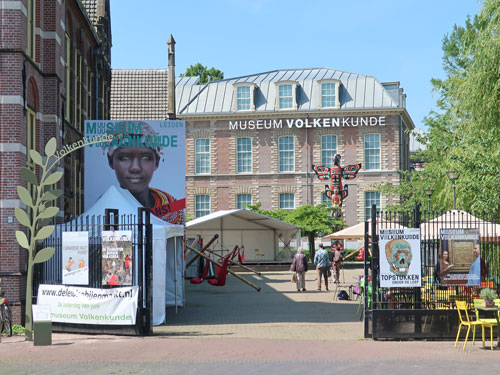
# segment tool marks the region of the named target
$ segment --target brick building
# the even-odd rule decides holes
[[[325,182],[318,179],[312,169],[312,165],[332,166],[334,154],[342,155],[341,165],[363,163],[356,179],[349,181],[349,195],[344,202],[344,218],[349,226],[365,220],[372,204],[385,208],[391,198],[382,196],[373,188],[373,183],[386,182],[399,183],[399,170],[409,170],[409,131],[415,127],[405,107],[406,97],[398,82],[381,83],[374,77],[328,69],[292,69],[279,70],[201,84],[196,77],[176,78],[175,111],[176,117],[187,121],[186,158],[186,201],[188,214],[197,217],[220,210],[241,208],[244,204],[261,202],[263,209],[291,209],[307,204],[318,204],[326,201]],[[168,70],[113,70],[111,119],[164,119],[168,117]]]
[[[267,72],[213,82],[204,85],[178,84],[176,89],[178,117],[187,121],[187,198],[187,212],[197,217],[219,210],[241,208],[246,203],[262,202],[262,209],[292,209],[307,204],[317,204],[328,201],[325,192],[325,181],[320,181],[312,169],[312,165],[333,166],[333,156],[338,153],[342,156],[341,165],[363,163],[356,179],[348,181],[349,194],[344,203],[344,218],[349,226],[365,220],[372,204],[382,208],[388,203],[387,198],[375,191],[372,184],[383,181],[398,183],[399,177],[398,170],[409,170],[409,131],[415,127],[405,107],[405,95],[398,82],[381,83],[374,77],[328,69],[291,69]]]
[[[27,157],[31,148],[43,153],[43,147],[50,138],[56,137],[59,147],[82,138],[84,120],[97,118],[104,119],[109,118],[109,106],[111,71],[110,65],[111,31],[108,0],[0,0],[0,134],[0,272],[2,290],[13,307],[14,323],[20,323],[26,287],[26,251],[18,246],[15,239],[15,231],[24,228],[17,224],[14,214],[15,207],[23,207],[17,195],[16,186],[25,184],[19,173],[22,166],[36,167]],[[83,152],[77,151],[65,157],[59,167],[65,174],[60,187],[65,192],[58,205],[65,210],[60,212],[60,220],[72,218],[80,214],[83,207]]]

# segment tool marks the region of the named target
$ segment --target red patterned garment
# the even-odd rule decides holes
[[[151,209],[151,212],[156,216],[165,221],[174,224],[183,225],[185,221],[185,215],[184,211],[185,207],[185,198],[177,200],[171,195],[163,191],[154,188],[150,188],[150,192],[154,200],[154,205]]]

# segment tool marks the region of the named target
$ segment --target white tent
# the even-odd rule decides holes
[[[364,239],[365,233],[365,223],[361,222],[353,226],[345,228],[341,230],[323,237],[322,236],[322,241],[333,239]],[[407,227],[395,223],[384,221],[377,220],[377,225],[376,229],[378,234],[380,229],[402,229]],[[369,229],[368,235],[371,235],[371,220],[367,220],[369,221]]]
[[[153,229],[153,325],[163,324],[165,320],[165,305],[183,306],[183,288],[182,284],[183,272],[183,246],[184,226],[169,224],[151,214],[150,219]],[[74,221],[80,223],[82,218],[93,216],[105,216],[105,209],[119,209],[119,218],[123,215],[131,215],[136,216],[141,205],[128,190],[119,188],[112,185],[98,200],[95,204]]]
[[[420,226],[422,240],[439,239],[440,237],[440,230],[443,228],[478,228],[480,233],[480,238],[496,238],[500,237],[500,224],[497,224],[483,220],[463,210],[450,210],[440,216],[423,223]]]
[[[273,261],[277,259],[280,254],[279,243],[280,239],[284,244],[284,250],[288,249],[292,238],[300,239],[300,227],[251,211],[243,209],[237,210],[222,210],[190,221],[186,223],[187,238],[193,238],[198,235],[204,238],[207,243],[216,233],[219,237],[216,244],[216,250],[231,251],[236,245],[245,247],[245,257],[246,261]]]

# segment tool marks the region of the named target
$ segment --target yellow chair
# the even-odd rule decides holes
[[[477,307],[482,307],[483,299],[474,299],[474,307],[476,308],[475,312],[476,316],[476,320],[479,320],[483,322],[492,324],[493,326],[497,326],[497,322],[496,318],[480,318],[479,313],[479,309],[478,311]]]
[[[493,325],[489,323],[486,323],[480,320],[471,320],[468,313],[467,302],[465,301],[456,301],[456,306],[459,317],[460,323],[456,339],[455,346],[456,348],[460,335],[462,326],[468,326],[467,331],[463,348],[465,350],[467,342],[471,327],[474,327],[473,334],[473,345],[475,342],[475,330],[476,326],[482,326],[482,335],[483,347],[485,347],[484,331],[485,327],[490,328],[491,346],[492,351],[493,349]]]

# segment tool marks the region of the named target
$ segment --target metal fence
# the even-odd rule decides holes
[[[368,297],[365,287],[365,336],[375,338],[400,339],[405,338],[438,339],[450,339],[455,337],[458,326],[458,318],[454,302],[461,299],[472,304],[474,298],[478,297],[481,288],[487,286],[500,291],[500,219],[498,214],[484,213],[470,213],[459,210],[445,212],[421,211],[419,206],[408,212],[382,212],[373,207],[371,221],[365,223],[365,247],[372,250],[372,258],[365,257],[365,280],[372,278],[372,295]],[[422,287],[402,288],[380,288],[379,258],[385,256],[383,249],[379,249],[378,229],[399,229],[403,227],[410,228],[420,228],[421,244]],[[442,244],[440,240],[440,230],[452,228],[480,229],[481,256],[486,266],[481,274],[480,286],[457,286],[443,284],[436,272]]]
[[[91,325],[62,323],[54,324],[54,329],[66,332],[95,333],[117,333],[131,335],[147,335],[152,333],[152,227],[150,223],[150,212],[140,207],[137,215],[119,215],[117,209],[106,209],[106,216],[82,216],[70,222],[56,225],[56,231],[44,241],[43,247],[55,247],[55,253],[49,260],[35,266],[33,285],[33,303],[36,303],[39,284],[62,285],[63,256],[62,249],[62,233],[69,232],[87,231],[89,248],[88,261],[89,270],[88,285],[77,285],[81,287],[105,289],[114,287],[103,284],[102,255],[102,232],[112,230],[128,230],[132,232],[132,247],[133,251],[132,272],[132,286],[139,286],[138,308],[135,326]]]

